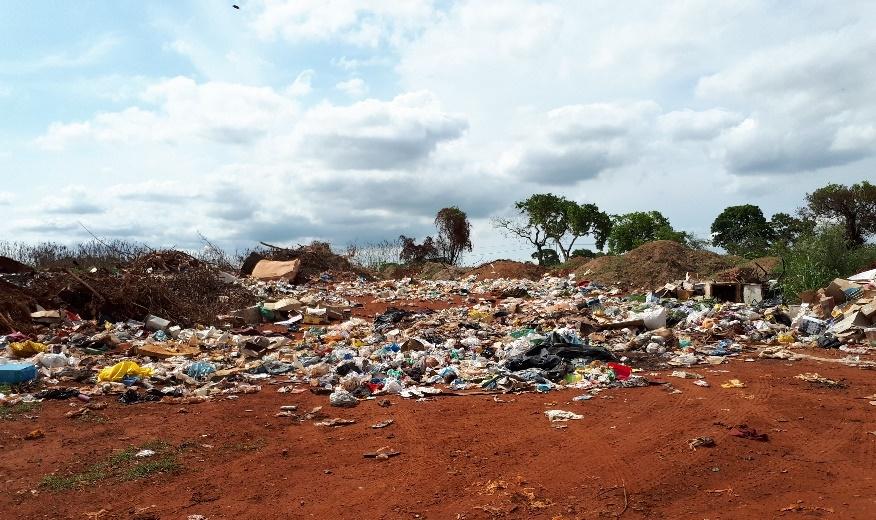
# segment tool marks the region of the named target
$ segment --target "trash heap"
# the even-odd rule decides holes
[[[360,276],[336,281],[328,272],[297,285],[297,270],[279,260],[253,269],[262,275],[229,281],[239,290],[245,290],[259,303],[217,315],[212,325],[187,326],[156,314],[136,320],[85,319],[68,308],[33,311],[33,332],[0,335],[0,401],[6,403],[37,399],[89,398],[110,395],[127,404],[149,401],[192,403],[260,391],[270,385],[278,391],[324,393],[332,406],[354,406],[362,399],[387,394],[423,399],[442,394],[542,391],[568,387],[584,390],[583,400],[608,387],[648,385],[644,371],[704,364],[719,364],[739,355],[793,359],[795,349],[807,347],[838,348],[860,356],[876,352],[873,322],[876,311],[876,273],[863,273],[851,280],[836,280],[800,306],[785,306],[781,302],[727,303],[701,297],[683,300],[654,294],[634,295],[587,280],[576,280],[575,274],[528,279],[480,279],[473,275],[460,280],[430,281],[400,280],[372,282]],[[366,315],[361,302],[379,303],[384,310]],[[433,302],[434,311],[422,303]]]

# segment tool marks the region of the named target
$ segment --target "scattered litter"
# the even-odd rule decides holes
[[[387,419],[380,421],[372,425],[371,424],[371,428],[376,429],[381,429],[389,426],[394,423],[394,419]]]
[[[721,387],[726,389],[739,388],[746,388],[746,385],[738,379],[731,379],[726,382],[721,384]]]
[[[559,410],[548,410],[544,412],[544,413],[551,422],[565,422],[571,420],[579,420],[583,418],[583,416],[569,411]]]
[[[765,433],[758,433],[756,429],[747,427],[746,425],[738,425],[730,429],[729,434],[732,436],[751,440],[762,441],[768,441],[768,435]]]
[[[716,444],[712,437],[705,436],[701,436],[690,440],[688,444],[690,449],[694,451],[699,447],[714,447]]]
[[[334,427],[351,425],[356,423],[355,419],[333,418],[318,422],[313,424],[316,426]]]

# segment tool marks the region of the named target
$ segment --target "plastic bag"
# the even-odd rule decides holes
[[[47,351],[47,346],[42,343],[26,340],[28,341],[14,342],[9,345],[9,349],[15,357],[22,358],[30,357],[39,353]]]
[[[100,370],[98,377],[98,382],[110,381],[114,382],[121,381],[124,377],[129,376],[148,377],[152,375],[153,371],[151,368],[140,367],[138,364],[132,361],[122,361],[110,367],[106,367]]]
[[[666,326],[667,314],[667,309],[664,307],[656,307],[658,308],[650,309],[642,314],[642,318],[644,322],[644,326],[649,330],[653,330],[662,328]]]

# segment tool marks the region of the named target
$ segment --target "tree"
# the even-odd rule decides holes
[[[777,245],[777,254],[783,258],[783,273],[780,278],[784,295],[788,301],[795,301],[800,293],[804,291],[816,290],[827,285],[832,279],[848,276],[871,266],[876,258],[876,245],[866,245],[859,247],[852,246],[847,239],[845,227],[837,224],[821,225],[808,233],[802,235],[793,246]]]
[[[451,265],[457,265],[463,251],[472,251],[472,244],[470,239],[471,227],[466,214],[456,206],[440,209],[436,216],[435,224],[438,229],[436,244],[440,254]]]
[[[559,256],[555,250],[547,248],[548,249],[544,249],[539,253],[533,253],[531,256],[542,266],[549,266],[558,265],[560,262]]]
[[[607,241],[610,254],[621,254],[637,247],[645,243],[657,240],[670,240],[686,244],[686,233],[673,230],[667,218],[657,211],[635,212],[612,216],[613,223]]]
[[[711,224],[712,242],[732,254],[751,259],[765,255],[773,239],[773,230],[764,216],[762,210],[757,206],[749,204],[726,207]]]
[[[568,260],[575,243],[581,237],[592,235],[599,249],[603,248],[611,226],[611,219],[594,204],[579,204],[562,197],[549,194],[535,194],[524,200],[514,204],[520,215],[513,219],[494,219],[494,226],[503,229],[509,234],[525,239],[537,249],[533,257],[540,260],[540,264],[548,258],[544,252],[549,242],[553,242],[562,255],[564,260]]]
[[[422,262],[428,260],[434,260],[439,256],[439,252],[431,236],[426,237],[421,245],[417,245],[415,239],[402,235],[398,238],[402,246],[400,256],[401,261],[406,263],[417,262]]]
[[[876,186],[866,181],[848,187],[843,185],[831,184],[816,190],[806,196],[807,205],[799,211],[802,217],[817,220],[825,220],[837,223],[843,226],[846,239],[851,246],[860,246],[864,244],[868,236],[876,233]]]
[[[773,242],[773,248],[785,246],[789,246],[797,242],[802,236],[811,234],[814,230],[816,224],[813,220],[806,218],[797,218],[787,213],[780,212],[773,215],[769,224],[772,230]]]

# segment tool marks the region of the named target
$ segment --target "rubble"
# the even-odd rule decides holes
[[[324,394],[332,406],[351,407],[368,398],[390,395],[421,399],[444,395],[539,391],[574,388],[586,391],[649,385],[641,369],[669,368],[673,377],[691,378],[706,389],[710,384],[689,367],[721,364],[733,359],[773,358],[794,360],[803,348],[830,348],[847,352],[849,364],[869,366],[860,356],[875,352],[876,286],[871,274],[836,280],[795,307],[778,301],[722,302],[697,292],[697,283],[689,279],[643,297],[569,273],[563,276],[547,274],[538,278],[489,278],[475,272],[455,280],[369,280],[359,276],[334,278],[327,271],[300,284],[296,278],[219,276],[215,269],[179,256],[161,254],[118,274],[58,272],[44,275],[63,291],[56,293],[57,308],[27,308],[31,327],[0,337],[0,379],[16,386],[14,393],[0,397],[5,402],[36,398],[40,390],[72,387],[82,399],[109,394],[128,404],[157,401],[190,404],[259,391],[264,384],[283,381],[278,391]],[[127,283],[157,297],[150,306],[122,302],[118,296],[129,284],[111,291],[109,280]],[[294,259],[273,261],[300,265],[302,272],[319,249],[295,252]],[[206,296],[166,292],[168,287],[188,287],[203,282]],[[193,309],[208,296],[224,300],[224,305]],[[361,301],[384,306],[380,313],[364,314]],[[195,321],[178,311],[190,307],[190,317],[218,311],[203,321]],[[745,383],[731,378],[720,386],[744,389]]]

